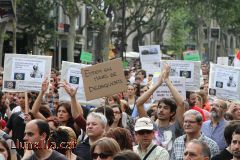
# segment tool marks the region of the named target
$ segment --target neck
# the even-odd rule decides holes
[[[41,149],[39,150],[35,150],[34,152],[38,160],[39,159],[46,159],[52,154],[52,150],[50,149]]]
[[[217,125],[220,121],[221,120],[224,118],[222,117],[218,118],[211,118],[211,121],[213,126],[217,126]]]
[[[69,160],[76,160],[76,155],[71,152],[71,150],[67,150],[66,153],[66,158]]]
[[[201,135],[200,131],[196,133],[186,134],[186,142],[188,142],[194,139],[198,139]]]
[[[148,148],[150,144],[149,145],[145,145],[139,144],[141,149],[143,152],[147,152],[147,148]]]
[[[169,126],[170,122],[170,120],[169,119],[163,120],[161,120],[157,119],[158,128],[159,127],[165,127]]]
[[[90,146],[96,141],[104,136],[103,135],[103,134],[97,137],[89,137],[89,142]]]
[[[115,122],[115,120],[111,126],[111,128],[114,128],[118,127],[118,122]]]

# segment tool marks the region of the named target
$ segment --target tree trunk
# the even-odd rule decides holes
[[[76,25],[77,17],[73,16],[71,17],[69,17],[70,24],[69,33],[67,39],[67,60],[70,62],[74,62],[74,50],[76,35],[76,28],[75,30]]]
[[[16,45],[17,33],[17,28],[16,30],[17,23],[16,19],[13,19],[12,22],[12,28],[13,32],[12,43],[13,41],[12,45],[13,49],[13,53],[17,53],[16,48],[17,43]],[[16,13],[16,0],[13,0],[13,8],[15,15]]]
[[[3,51],[4,36],[6,30],[7,22],[4,22],[0,23],[0,66],[2,66]]]

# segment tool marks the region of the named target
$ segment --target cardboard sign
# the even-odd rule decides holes
[[[41,90],[41,85],[44,79],[47,77],[50,79],[51,67],[52,57],[50,56],[27,55],[22,54],[6,54],[5,57],[4,66],[3,87],[3,91],[12,92],[39,91]]]
[[[80,60],[86,62],[92,62],[92,54],[91,53],[82,51],[81,54]]]
[[[221,99],[238,100],[240,99],[240,68],[235,68],[231,66],[227,66],[210,63],[210,67],[209,90],[209,96],[221,98]]]
[[[189,51],[183,52],[183,58],[184,60],[195,61],[200,61],[201,60],[200,57],[198,50],[193,50],[195,51]]]
[[[164,83],[154,92],[153,97],[154,100],[159,100],[163,98],[169,98],[173,97],[172,94],[169,89],[167,85],[165,84],[167,83]],[[173,85],[174,85],[183,98],[186,99],[186,95],[185,78],[183,77],[170,77],[171,80]],[[158,77],[153,77],[153,83],[156,83],[158,79]]]
[[[106,96],[108,96],[127,90],[127,83],[126,79],[124,75],[122,62],[120,59],[117,59],[113,60],[98,64],[95,65],[90,67],[82,68],[81,71],[83,77],[84,87],[86,98],[88,100],[90,100]]]

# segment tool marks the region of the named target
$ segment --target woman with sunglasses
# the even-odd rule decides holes
[[[113,139],[111,138],[104,137],[98,140],[94,143],[92,144],[91,149],[91,155],[93,160],[113,160],[113,156],[119,152],[121,151],[120,148],[119,144]]]

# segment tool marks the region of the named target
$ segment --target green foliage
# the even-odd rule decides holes
[[[167,42],[169,46],[169,49],[174,51],[175,53],[180,55],[184,49],[189,33],[189,32],[191,28],[187,23],[189,16],[187,11],[183,9],[179,9],[173,12],[172,13],[169,25],[169,29],[170,35],[169,39]]]
[[[22,30],[22,32],[33,38],[32,40],[34,45],[36,45],[40,48],[45,50],[49,48],[53,43],[53,41],[56,35],[54,21],[55,17],[51,16],[50,17],[50,12],[53,10],[54,6],[52,2],[47,0],[19,0],[18,4],[17,5],[18,12],[17,17],[18,29]],[[36,43],[36,40],[38,36],[39,42],[40,43]]]

